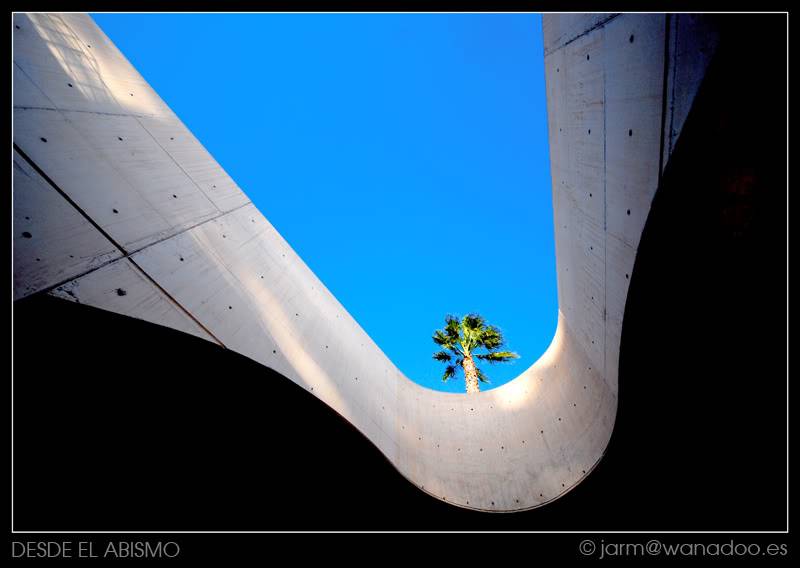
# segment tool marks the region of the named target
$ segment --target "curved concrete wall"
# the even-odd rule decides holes
[[[551,15],[544,18],[545,50],[559,302],[559,324],[551,345],[538,361],[510,383],[474,396],[437,392],[421,387],[403,376],[86,14],[15,14],[14,19],[14,298],[46,293],[185,331],[250,357],[306,388],[354,425],[416,486],[447,503],[488,511],[511,511],[535,507],[557,498],[581,481],[600,460],[613,431],[617,402],[617,372],[623,311],[638,243],[663,168],[711,56],[716,36],[706,20],[689,16],[639,15]]]

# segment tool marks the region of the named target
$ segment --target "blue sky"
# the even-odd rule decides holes
[[[432,331],[444,324],[444,315],[476,311],[501,328],[520,359],[509,365],[484,366],[494,388],[516,377],[543,353],[553,336],[558,319],[541,27],[541,17],[533,14],[91,14],[98,24],[380,347],[410,379],[434,389],[464,393],[463,378],[442,382],[443,365],[433,360]]]

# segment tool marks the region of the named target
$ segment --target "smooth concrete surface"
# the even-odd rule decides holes
[[[546,15],[543,19],[559,306],[558,328],[551,345],[534,365],[501,387],[472,396],[431,391],[404,377],[86,14],[14,14],[14,272],[15,298],[47,293],[191,333],[251,358],[306,388],[360,430],[410,482],[431,495],[452,504],[485,511],[512,511],[536,507],[558,498],[582,480],[601,459],[612,434],[617,406],[617,382],[622,318],[637,247],[662,171],[716,45],[713,29],[703,18],[687,15]]]

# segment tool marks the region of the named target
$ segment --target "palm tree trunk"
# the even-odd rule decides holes
[[[467,394],[479,393],[479,381],[476,367],[471,356],[467,356],[463,358],[462,366],[464,370]]]

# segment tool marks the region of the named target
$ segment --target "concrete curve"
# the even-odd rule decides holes
[[[475,396],[435,392],[406,379],[86,14],[14,14],[14,298],[46,293],[184,331],[245,355],[306,388],[360,430],[410,482],[431,495],[457,506],[494,512],[530,509],[556,499],[580,482],[601,459],[613,431],[617,405],[617,378],[622,318],[637,247],[662,172],[718,40],[712,19],[680,15],[545,15],[545,56],[559,306],[558,326],[552,343],[538,361],[510,383]]]

